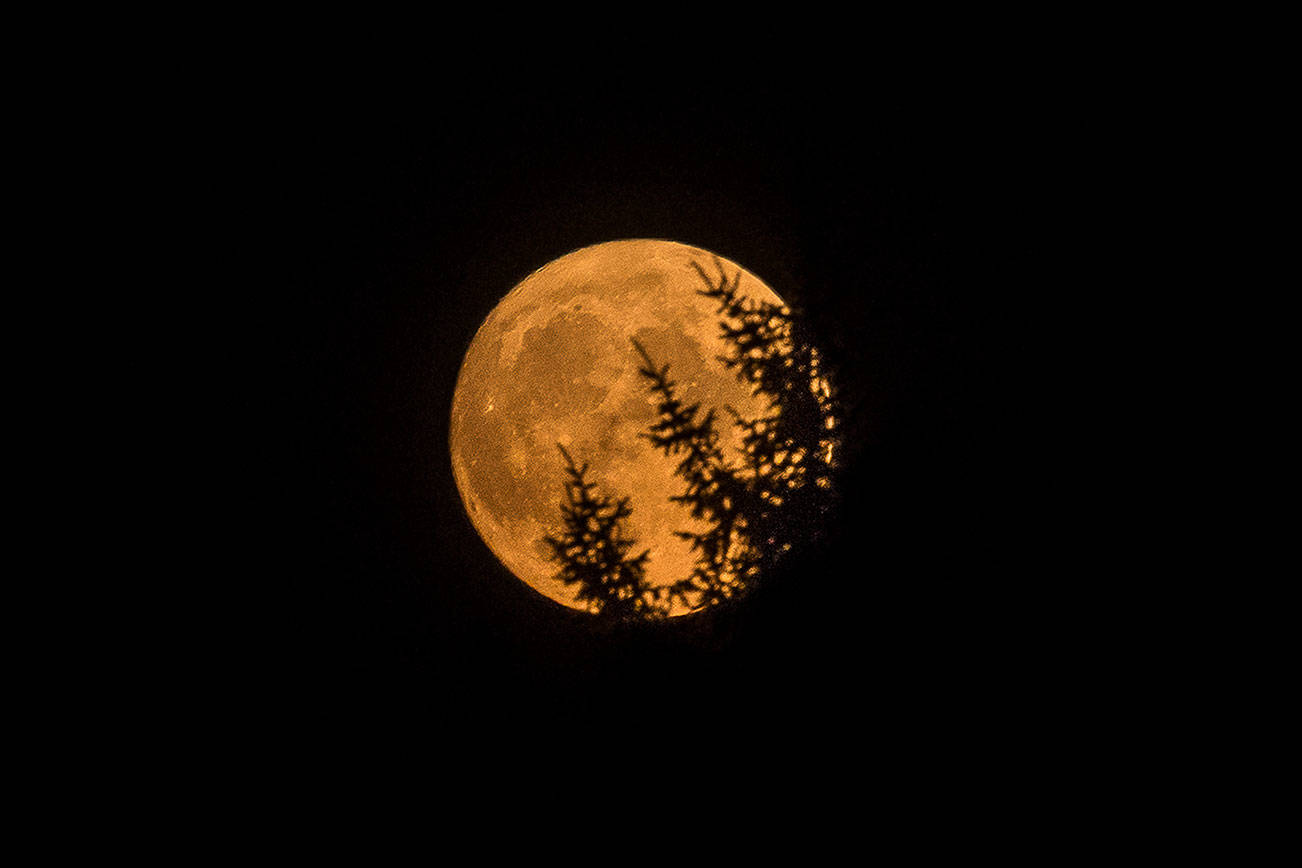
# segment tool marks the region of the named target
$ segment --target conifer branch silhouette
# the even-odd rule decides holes
[[[659,367],[636,338],[631,340],[645,364],[639,371],[650,382],[649,389],[658,399],[658,418],[642,436],[667,455],[682,456],[674,472],[687,484],[683,492],[669,499],[687,508],[692,518],[706,522],[709,528],[703,532],[677,531],[676,535],[689,542],[698,559],[692,575],[674,583],[666,591],[669,601],[678,600],[690,608],[713,605],[736,597],[754,573],[744,511],[748,492],[721,450],[713,409],[698,419],[699,404],[685,406],[675,392],[676,383],[668,378],[669,364]]]
[[[552,550],[550,558],[560,564],[558,578],[567,585],[578,585],[575,597],[594,613],[608,620],[619,621],[654,619],[666,616],[669,610],[645,577],[649,549],[631,558],[628,553],[637,542],[626,534],[625,522],[632,512],[628,496],[614,499],[596,494],[596,484],[587,480],[588,464],[578,465],[559,442],[557,446],[566,463],[565,502],[560,506],[566,529],[558,538],[547,534],[545,540]]]
[[[658,418],[642,436],[667,455],[682,456],[674,472],[685,482],[684,492],[671,498],[708,526],[706,532],[677,532],[678,536],[691,542],[698,559],[693,575],[672,585],[668,594],[694,608],[715,605],[741,596],[794,545],[817,536],[834,497],[832,479],[837,443],[833,390],[825,366],[801,319],[786,305],[748,299],[740,293],[741,270],[730,279],[721,261],[715,257],[716,279],[697,262],[691,263],[705,286],[697,292],[716,301],[721,337],[729,351],[717,358],[760,400],[762,411],[751,419],[726,406],[741,439],[739,461],[733,464],[721,450],[714,409],[701,416],[699,404],[683,405],[668,374],[669,363],[659,367],[640,343],[632,341],[644,364],[640,370],[657,400]]]
[[[747,299],[740,294],[740,269],[731,281],[717,256],[714,263],[720,276],[713,278],[698,263],[692,263],[706,287],[697,292],[716,301],[721,337],[729,346],[729,354],[717,357],[766,405],[760,416],[748,419],[731,410],[742,437],[748,483],[756,510],[749,516],[753,537],[762,554],[761,565],[768,568],[797,542],[816,537],[833,500],[832,479],[837,444],[835,407],[829,373],[801,318],[786,305]]]
[[[558,536],[545,536],[563,583],[577,585],[576,600],[604,618],[620,621],[665,618],[677,602],[692,610],[718,605],[741,597],[795,545],[817,537],[836,494],[833,479],[839,442],[837,411],[830,375],[802,320],[788,306],[742,296],[740,269],[731,278],[716,256],[717,278],[696,262],[691,263],[705,286],[697,293],[716,301],[721,338],[728,351],[716,358],[757,398],[761,410],[751,418],[726,405],[741,443],[732,459],[722,449],[716,410],[682,402],[668,364],[658,365],[640,342],[630,339],[643,363],[639,370],[656,400],[657,418],[640,436],[664,454],[678,459],[673,473],[683,481],[683,491],[669,498],[706,529],[674,532],[690,544],[697,560],[691,574],[665,587],[654,587],[645,579],[649,550],[630,556],[635,540],[626,533],[626,521],[632,513],[628,497],[612,498],[599,495],[587,477],[589,464],[578,465],[561,444],[556,444],[566,463],[566,501],[560,506],[566,529]]]

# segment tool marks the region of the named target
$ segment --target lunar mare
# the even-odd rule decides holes
[[[455,479],[472,523],[497,558],[520,579],[555,602],[581,609],[572,589],[559,581],[543,537],[561,533],[564,465],[556,444],[564,445],[579,463],[590,464],[589,478],[604,496],[628,496],[633,510],[628,526],[637,543],[634,552],[649,549],[647,579],[660,587],[689,576],[695,561],[688,543],[673,533],[696,528],[685,510],[668,499],[683,489],[673,472],[678,459],[657,453],[642,436],[658,415],[631,339],[636,338],[659,364],[667,363],[683,403],[718,409],[723,430],[729,421],[725,405],[751,417],[764,408],[716,357],[728,350],[720,337],[715,303],[696,292],[705,287],[692,262],[715,274],[717,259],[730,277],[741,272],[740,291],[751,299],[783,303],[774,291],[742,267],[703,249],[662,240],[626,240],[582,248],[552,261],[523,280],[499,302],[476,333],[463,362],[454,395],[449,443]]]

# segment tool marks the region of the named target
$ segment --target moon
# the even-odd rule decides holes
[[[574,591],[559,580],[544,537],[561,533],[564,465],[557,443],[590,468],[589,477],[601,495],[630,498],[629,532],[637,539],[633,552],[649,550],[646,580],[663,587],[689,575],[695,562],[688,544],[673,532],[698,529],[684,508],[669,499],[684,487],[673,471],[678,459],[660,454],[641,436],[658,415],[632,339],[637,339],[660,366],[667,362],[683,403],[717,409],[726,444],[729,405],[745,416],[759,415],[764,406],[716,357],[726,352],[714,303],[697,292],[705,286],[693,263],[715,275],[720,264],[730,278],[740,272],[740,291],[750,299],[782,305],[782,299],[758,277],[737,264],[702,248],[665,240],[639,239],[608,242],[575,250],[538,269],[509,291],[488,315],[466,351],[454,393],[449,441],[454,476],[469,518],[488,548],[516,577],[556,603],[582,610]],[[670,615],[686,615],[690,610],[679,603]]]

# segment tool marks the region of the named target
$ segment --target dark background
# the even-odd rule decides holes
[[[1045,593],[1042,516],[1037,514],[1040,423],[1024,377],[1039,274],[1030,247],[1026,123],[984,99],[908,99],[868,86],[624,87],[587,81],[573,87],[421,88],[340,90],[278,104],[263,166],[272,195],[259,216],[289,267],[267,302],[269,343],[288,354],[284,375],[271,383],[277,447],[269,507],[278,556],[268,569],[290,580],[290,605],[277,622],[280,696],[311,719],[363,722],[379,729],[435,725],[533,734],[552,721],[706,720],[732,738],[763,710],[767,724],[850,732],[869,725],[938,732],[1033,700],[1054,676],[1045,651],[1067,620],[1062,592]],[[581,245],[632,237],[667,238],[710,249],[745,266],[806,311],[836,369],[847,422],[842,514],[828,528],[828,540],[735,611],[650,631],[606,632],[536,594],[505,571],[478,537],[463,510],[448,461],[448,414],[461,358],[478,326],[500,297],[531,271]]]

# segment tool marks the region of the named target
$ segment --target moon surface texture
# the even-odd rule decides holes
[[[693,262],[715,277],[720,263],[730,279],[740,271],[740,291],[748,298],[782,304],[781,298],[754,274],[706,250],[663,240],[623,240],[582,248],[556,259],[523,280],[498,303],[477,332],[465,356],[453,399],[450,446],[454,475],[468,515],[488,547],[513,574],[549,599],[580,610],[574,589],[561,582],[543,537],[562,533],[565,465],[556,444],[562,444],[579,464],[587,463],[599,495],[630,498],[628,529],[636,541],[630,555],[648,548],[647,581],[661,587],[688,576],[696,562],[687,542],[675,536],[674,531],[698,529],[685,508],[668,500],[685,486],[674,473],[679,457],[663,455],[641,436],[657,418],[656,404],[639,369],[642,361],[630,339],[638,339],[658,365],[670,364],[669,375],[685,405],[700,402],[702,414],[714,407],[726,452],[733,443],[729,405],[745,416],[756,416],[764,407],[716,357],[726,352],[714,301],[697,293],[706,287]],[[679,603],[672,615],[688,613]]]

